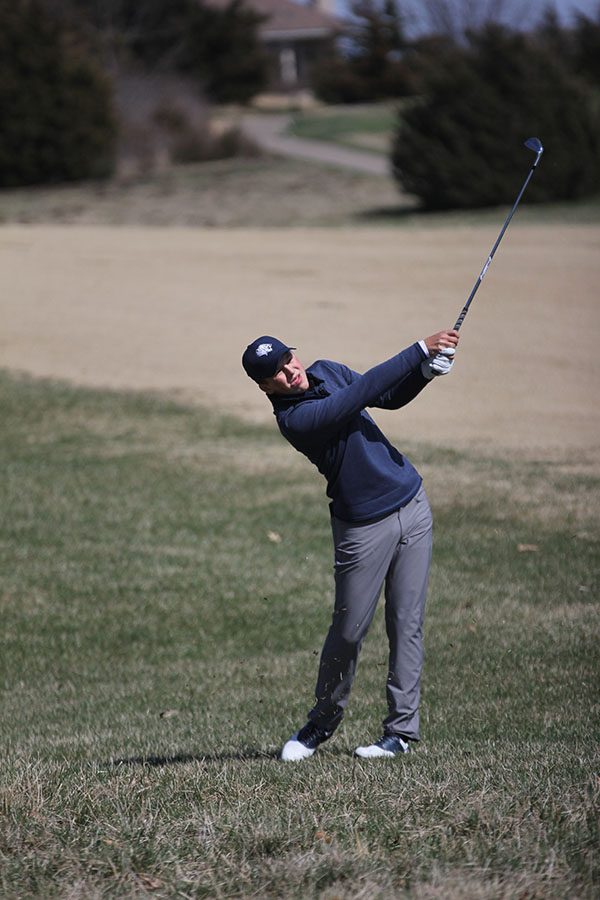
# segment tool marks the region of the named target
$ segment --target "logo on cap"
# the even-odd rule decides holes
[[[273,348],[272,344],[268,343],[264,343],[259,345],[256,349],[256,355],[261,357],[266,356],[271,352],[272,352]]]

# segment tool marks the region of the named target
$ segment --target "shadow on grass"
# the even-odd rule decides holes
[[[422,225],[437,224],[443,226],[456,224],[457,221],[463,224],[468,224],[472,222],[483,223],[494,221],[501,215],[505,208],[501,206],[493,206],[477,209],[451,209],[443,210],[423,208],[417,204],[405,204],[367,208],[359,211],[354,215],[354,219],[360,223],[369,224],[403,224],[410,223]]]
[[[195,754],[187,753],[168,755],[152,755],[115,758],[103,763],[105,767],[115,769],[126,767],[134,767],[138,766],[152,768],[156,768],[200,762],[207,763],[216,763],[229,761],[272,760],[279,760],[280,749],[268,751],[249,748],[219,753],[199,753]],[[326,749],[326,754],[334,756],[353,756],[352,751],[341,748],[330,748]]]
[[[360,224],[375,225],[396,224],[401,225],[410,224],[422,226],[438,225],[443,226],[453,225],[457,223],[468,224],[473,222],[484,223],[496,220],[501,214],[504,207],[488,207],[474,210],[464,209],[436,210],[423,208],[416,204],[400,204],[363,209],[355,213],[354,220]]]
[[[117,768],[131,766],[162,767],[200,762],[209,763],[213,762],[254,760],[255,759],[278,759],[278,751],[262,751],[250,749],[220,753],[196,754],[176,754],[168,756],[154,755],[118,758],[109,760],[105,765],[111,768]]]
[[[425,209],[416,201],[399,201],[399,203],[362,209],[355,212],[351,218],[360,224],[407,224],[452,226],[458,223],[466,225],[499,223],[509,210],[507,203],[477,208]],[[598,224],[600,209],[600,196],[595,195],[579,201],[547,203],[531,203],[519,211],[519,220],[528,224]]]
[[[397,206],[389,206],[375,207],[361,210],[355,214],[354,218],[360,222],[366,223],[389,222],[404,221],[413,217],[420,218],[427,215],[425,212],[415,205],[399,205]]]

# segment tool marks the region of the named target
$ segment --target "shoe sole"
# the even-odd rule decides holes
[[[371,751],[370,748],[364,748],[360,747],[355,750],[354,755],[361,758],[390,758],[402,754],[384,750],[378,747],[375,751]]]
[[[280,756],[281,761],[290,761],[294,762],[309,758],[314,754],[316,748],[309,748],[296,739],[294,734],[291,739],[288,740],[282,749]]]
[[[354,751],[354,755],[360,758],[391,758],[408,754],[411,750],[401,751],[389,751],[379,747],[373,746],[367,747],[359,747]]]

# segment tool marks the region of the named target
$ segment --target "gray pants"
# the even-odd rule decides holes
[[[382,586],[385,582],[385,617],[389,646],[389,667],[386,687],[388,714],[383,723],[384,733],[401,735],[412,740],[419,740],[420,677],[423,663],[423,622],[432,544],[432,516],[425,492],[422,487],[415,498],[405,507],[382,519],[370,524],[354,524],[332,518],[335,558],[335,603],[332,622],[322,650],[316,691],[316,702],[308,717],[320,727],[330,731],[339,725],[348,701],[357,666],[360,649],[373,617]]]

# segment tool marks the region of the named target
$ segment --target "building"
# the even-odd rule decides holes
[[[258,35],[266,50],[269,61],[269,82],[267,90],[272,93],[287,94],[311,89],[311,73],[314,66],[330,57],[336,37],[341,33],[344,24],[334,15],[334,0],[314,0],[308,5],[292,0],[245,0],[246,5],[262,16],[263,20],[258,27]],[[221,8],[227,6],[230,0],[209,0]]]
[[[311,70],[316,64],[327,60],[331,56],[336,36],[341,32],[341,23],[333,14],[314,4],[302,5],[292,0],[246,0],[249,4],[265,17],[265,21],[259,26],[258,33],[267,51],[270,63],[269,86],[271,91],[287,93],[311,88]]]

